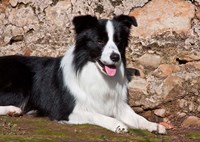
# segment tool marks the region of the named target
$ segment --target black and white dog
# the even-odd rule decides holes
[[[99,20],[95,17],[88,15],[84,16],[78,16],[73,19],[76,35],[76,40],[75,45],[69,48],[64,57],[50,58],[52,57],[36,57],[14,56],[8,56],[0,57],[0,115],[6,115],[10,113],[15,113],[17,114],[26,113],[32,110],[37,110],[38,114],[48,117],[53,120],[57,120],[69,124],[83,124],[87,123],[101,126],[115,132],[127,132],[127,128],[145,129],[152,131],[156,131],[161,134],[166,133],[165,127],[156,123],[150,122],[141,116],[136,114],[127,103],[127,80],[125,68],[126,59],[125,58],[125,49],[128,45],[128,41],[131,25],[137,26],[135,18],[124,15],[117,16],[110,20],[103,19]]]

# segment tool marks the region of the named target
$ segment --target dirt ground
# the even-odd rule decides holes
[[[13,117],[5,116],[0,116],[0,142],[58,142],[107,142],[164,142],[200,142],[200,128],[189,128],[185,129],[177,128],[173,130],[169,130],[167,135],[159,135],[148,132],[147,131],[131,129],[128,133],[122,134],[117,134],[100,127],[91,125],[68,125],[60,124],[54,121],[50,121],[48,118],[44,118],[28,116]]]

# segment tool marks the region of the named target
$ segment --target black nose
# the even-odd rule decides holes
[[[110,55],[110,59],[114,62],[118,62],[120,58],[119,54],[115,53],[113,53]]]

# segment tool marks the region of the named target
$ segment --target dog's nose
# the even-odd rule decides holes
[[[118,62],[120,58],[119,54],[115,53],[113,53],[110,55],[110,59],[114,62]]]

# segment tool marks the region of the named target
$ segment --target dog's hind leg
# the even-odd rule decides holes
[[[14,116],[18,116],[22,114],[22,110],[18,107],[12,106],[0,106],[0,115],[5,115]]]

